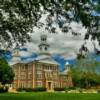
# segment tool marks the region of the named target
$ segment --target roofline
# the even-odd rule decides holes
[[[35,63],[39,63],[46,64],[55,65],[59,65],[59,62],[58,64],[54,63],[48,63],[42,62],[38,60],[33,60],[35,61],[27,62],[28,63],[20,62],[16,63],[11,65],[11,66],[19,64],[24,64]]]

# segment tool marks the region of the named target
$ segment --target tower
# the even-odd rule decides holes
[[[13,57],[19,57],[19,46],[17,45],[13,51]]]
[[[41,53],[48,53],[48,49],[49,45],[47,42],[47,35],[43,34],[43,36],[42,34],[40,38],[41,40],[41,41],[39,45],[39,49]]]

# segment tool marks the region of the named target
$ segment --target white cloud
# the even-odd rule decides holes
[[[32,53],[31,52],[23,51],[19,51],[19,55],[23,57],[27,57],[32,55]]]
[[[45,21],[46,17],[47,16],[42,16],[41,20],[39,21],[44,23],[44,25],[43,27],[40,28],[34,27],[34,31],[31,35],[32,39],[32,42],[31,43],[27,43],[26,46],[28,48],[28,52],[20,52],[20,55],[26,57],[26,56],[30,56],[32,53],[33,52],[38,53],[39,51],[39,50],[38,46],[40,42],[40,38],[41,34],[47,34],[47,41],[50,45],[49,52],[52,54],[61,54],[65,59],[69,59],[77,57],[76,56],[76,54],[81,46],[84,42],[84,36],[87,30],[83,27],[81,23],[77,23],[73,22],[69,25],[71,26],[73,31],[78,33],[82,33],[80,34],[82,35],[74,36],[70,33],[72,32],[68,32],[67,34],[62,33],[58,27],[57,28],[57,33],[54,34],[48,33],[49,32],[45,30],[45,27],[44,27],[46,23]],[[91,43],[90,39],[88,42],[87,40],[87,47],[89,47],[89,50],[92,51],[93,51],[93,45],[89,43]]]
[[[21,61],[20,57],[14,57],[9,61],[9,65],[12,65],[17,63]]]
[[[84,27],[83,28],[81,23],[77,23],[73,22],[69,25],[71,26],[73,31],[79,33],[80,33],[82,34],[78,36],[74,36],[70,33],[72,32],[68,32],[67,34],[62,33],[58,27],[57,28],[57,33],[53,34],[47,32],[44,27],[40,28],[35,27],[34,30],[34,32],[35,33],[31,34],[32,40],[32,42],[27,44],[28,50],[31,52],[39,52],[38,46],[40,42],[40,38],[41,34],[47,34],[48,38],[47,42],[50,44],[49,52],[52,54],[57,54],[57,53],[62,55],[64,58],[75,57],[75,55],[78,51],[78,50],[84,42],[84,36],[86,32],[86,30]],[[45,23],[46,16],[43,16],[43,19],[42,17],[40,22],[44,22]]]

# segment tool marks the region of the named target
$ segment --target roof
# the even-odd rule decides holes
[[[53,64],[59,65],[50,55],[46,54],[44,55],[39,55],[36,59],[36,61],[44,63]]]
[[[59,63],[58,63],[52,58],[50,54],[40,54],[39,56],[30,61],[23,61],[19,60],[15,62],[14,62],[11,64],[9,65],[14,65],[19,63],[22,64],[26,64],[37,61],[38,62],[44,63],[51,64],[59,65]]]
[[[67,75],[70,70],[70,68],[68,67],[63,71],[58,73],[61,75]]]

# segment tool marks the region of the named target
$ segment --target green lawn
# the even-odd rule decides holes
[[[74,94],[60,93],[15,93],[17,94],[10,93],[6,93],[4,94],[0,94],[0,100],[100,100],[100,94],[80,94],[82,93],[78,94]]]

